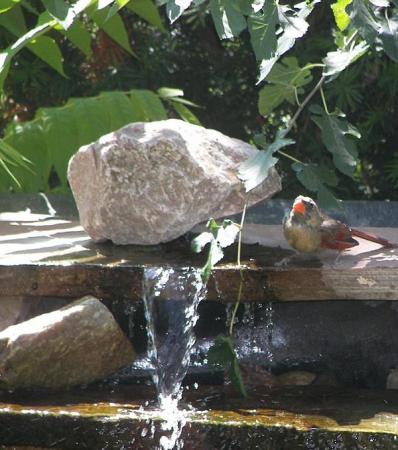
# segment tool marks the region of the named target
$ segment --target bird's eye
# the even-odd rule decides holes
[[[307,204],[306,202],[306,208],[310,209],[309,210],[313,209],[314,204],[313,206],[313,204],[308,202]]]

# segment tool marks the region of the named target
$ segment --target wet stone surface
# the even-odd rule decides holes
[[[378,391],[342,391],[338,389],[312,388],[286,388],[272,391],[256,390],[246,401],[236,397],[229,391],[223,392],[214,387],[202,387],[192,392],[192,388],[184,394],[182,407],[188,403],[193,406],[187,413],[187,424],[183,430],[184,448],[195,450],[244,448],[249,449],[289,450],[293,449],[360,449],[364,450],[394,448],[397,443],[398,393],[389,393]],[[72,448],[109,449],[155,449],[160,435],[159,414],[153,401],[153,389],[143,386],[114,386],[110,389],[97,387],[84,391],[77,391],[51,396],[40,395],[40,400],[32,395],[19,396],[0,394],[0,441],[5,445],[27,445],[67,449]]]

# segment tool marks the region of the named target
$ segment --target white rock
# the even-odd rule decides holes
[[[242,211],[246,195],[243,185],[236,175],[240,163],[258,152],[256,148],[242,141],[228,137],[219,132],[194,125],[178,120],[172,119],[148,123],[134,123],[102,137],[98,141],[83,147],[73,156],[69,164],[68,177],[79,211],[81,224],[94,241],[112,240],[115,244],[155,244],[172,240],[191,230],[193,226],[208,219],[231,215]],[[280,178],[273,168],[263,184],[250,193],[249,203],[254,204],[275,194],[281,189]]]

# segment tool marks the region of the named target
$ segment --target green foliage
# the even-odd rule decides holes
[[[62,0],[43,0],[44,11],[37,10],[34,5],[34,1],[17,2],[7,3],[4,8],[0,10],[0,25],[19,38],[0,53],[0,92],[1,90],[12,59],[24,48],[29,49],[64,77],[63,56],[56,41],[52,37],[42,36],[53,30],[60,32],[87,56],[91,53],[90,46],[91,39],[90,35],[77,18],[85,12],[85,21],[89,18],[96,26],[107,34],[129,54],[133,54],[127,30],[119,13],[120,9],[126,6],[140,16],[163,31],[164,28],[157,10],[150,0],[111,0],[104,2],[97,0],[79,0],[72,5]],[[28,31],[25,22],[24,10],[36,16],[37,25]]]
[[[317,193],[319,203],[321,207],[328,208],[339,207],[340,205],[327,186],[334,187],[337,185],[337,178],[335,172],[324,167],[320,167],[314,164],[305,164],[296,162],[292,164],[292,168],[296,173],[298,179],[305,188],[312,192]]]
[[[251,43],[257,59],[258,60],[268,59],[274,57],[277,47],[276,29],[278,22],[278,9],[276,3],[272,0],[267,2],[263,11],[251,15],[248,20],[248,25],[251,37]]]
[[[360,138],[359,132],[350,124],[344,119],[345,115],[339,112],[331,114],[327,113],[320,106],[313,105],[311,109],[312,114],[312,119],[318,126],[321,130],[322,134],[322,140],[327,148],[333,156],[334,166],[345,175],[352,176],[356,166],[356,159],[358,155],[356,147],[351,137]]]
[[[239,171],[239,178],[244,182],[247,193],[262,183],[267,178],[269,170],[278,162],[278,159],[273,156],[275,152],[286,146],[294,144],[294,140],[284,138],[282,132],[279,132],[275,139],[271,144],[267,145],[265,149],[241,164]]]
[[[307,66],[300,69],[296,57],[286,57],[274,66],[267,78],[268,84],[263,87],[259,93],[258,110],[264,116],[271,114],[273,110],[280,106],[285,101],[294,104],[298,98],[298,95],[304,93],[303,87],[312,81],[311,69]]]
[[[340,31],[344,31],[349,25],[350,21],[350,19],[346,11],[346,7],[353,1],[351,0],[338,0],[333,5],[332,3],[331,8],[333,12],[336,23]]]
[[[205,284],[208,280],[215,265],[223,258],[224,254],[222,249],[233,244],[240,230],[240,226],[234,223],[230,220],[224,220],[220,226],[214,219],[210,219],[206,225],[209,230],[208,232],[204,232],[194,238],[191,244],[192,250],[197,253],[201,252],[206,245],[210,243],[207,260],[201,271],[201,277]]]
[[[336,76],[363,55],[368,49],[368,45],[364,42],[360,42],[359,44],[350,48],[339,49],[333,52],[329,52],[323,60],[325,66],[323,70],[324,76]]]
[[[370,45],[380,42],[382,47],[385,52],[393,61],[398,62],[398,13],[397,8],[389,8],[390,4],[388,1],[376,2],[357,0],[353,0],[349,8],[350,17],[353,24],[365,40]]]
[[[50,183],[50,174],[55,172],[59,180],[58,190],[68,191],[66,172],[68,161],[80,146],[90,143],[106,133],[113,131],[131,122],[160,120],[168,118],[164,102],[171,106],[178,104],[177,100],[183,101],[183,92],[164,88],[157,94],[147,90],[133,90],[126,92],[105,92],[95,97],[69,99],[65,106],[39,109],[34,120],[20,124],[11,124],[6,131],[4,139],[0,141],[0,153],[3,163],[0,168],[0,181],[5,179],[4,175],[10,171],[4,164],[13,164],[13,177],[7,184],[3,181],[0,188],[6,191],[10,188],[22,190],[28,192],[49,191],[52,187]],[[26,171],[26,163],[28,159],[31,163],[34,176]],[[190,111],[190,117],[197,121],[196,117]]]
[[[241,374],[239,364],[234,347],[234,344],[231,336],[226,336],[220,335],[217,336],[213,345],[208,352],[208,359],[210,364],[214,366],[223,366],[232,384],[242,396],[246,397],[247,395]]]

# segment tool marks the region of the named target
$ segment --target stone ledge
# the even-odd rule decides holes
[[[205,255],[196,255],[191,252],[189,238],[184,237],[167,244],[155,246],[118,246],[110,244],[94,244],[76,221],[16,214],[14,220],[8,215],[0,221],[0,296],[10,296],[75,298],[90,294],[105,299],[117,296],[134,300],[142,298],[142,271],[149,266],[199,267],[204,264]],[[277,265],[285,256],[293,254],[282,236],[281,226],[248,224],[245,228],[244,240],[246,244],[242,249],[244,282],[242,301],[270,301],[333,300],[398,300],[398,249],[383,248],[378,245],[360,240],[360,245],[343,253],[337,261],[335,254],[325,254],[316,259],[294,258],[286,267]],[[237,246],[227,249],[225,260],[217,266],[209,283],[208,299],[235,303],[241,277],[235,263]],[[395,228],[367,229],[394,241],[398,241],[398,234]]]
[[[183,401],[189,401],[196,408],[186,414],[187,424],[183,430],[184,448],[199,450],[207,450],[223,448],[250,448],[279,450],[283,448],[306,449],[310,443],[317,448],[332,448],[331,444],[338,442],[350,450],[368,448],[392,448],[398,441],[398,393],[393,391],[344,391],[327,388],[288,388],[272,391],[256,391],[252,398],[242,400],[226,392],[217,395],[215,388],[205,387],[184,396]],[[135,449],[153,449],[161,433],[159,411],[148,405],[147,397],[154,393],[151,389],[140,386],[118,386],[111,392],[84,392],[58,395],[54,404],[49,397],[38,402],[33,399],[20,402],[11,398],[0,404],[0,443],[8,445],[29,445],[67,449],[71,448],[112,449],[128,448],[134,444]],[[228,447],[228,443],[233,443],[238,447]]]

